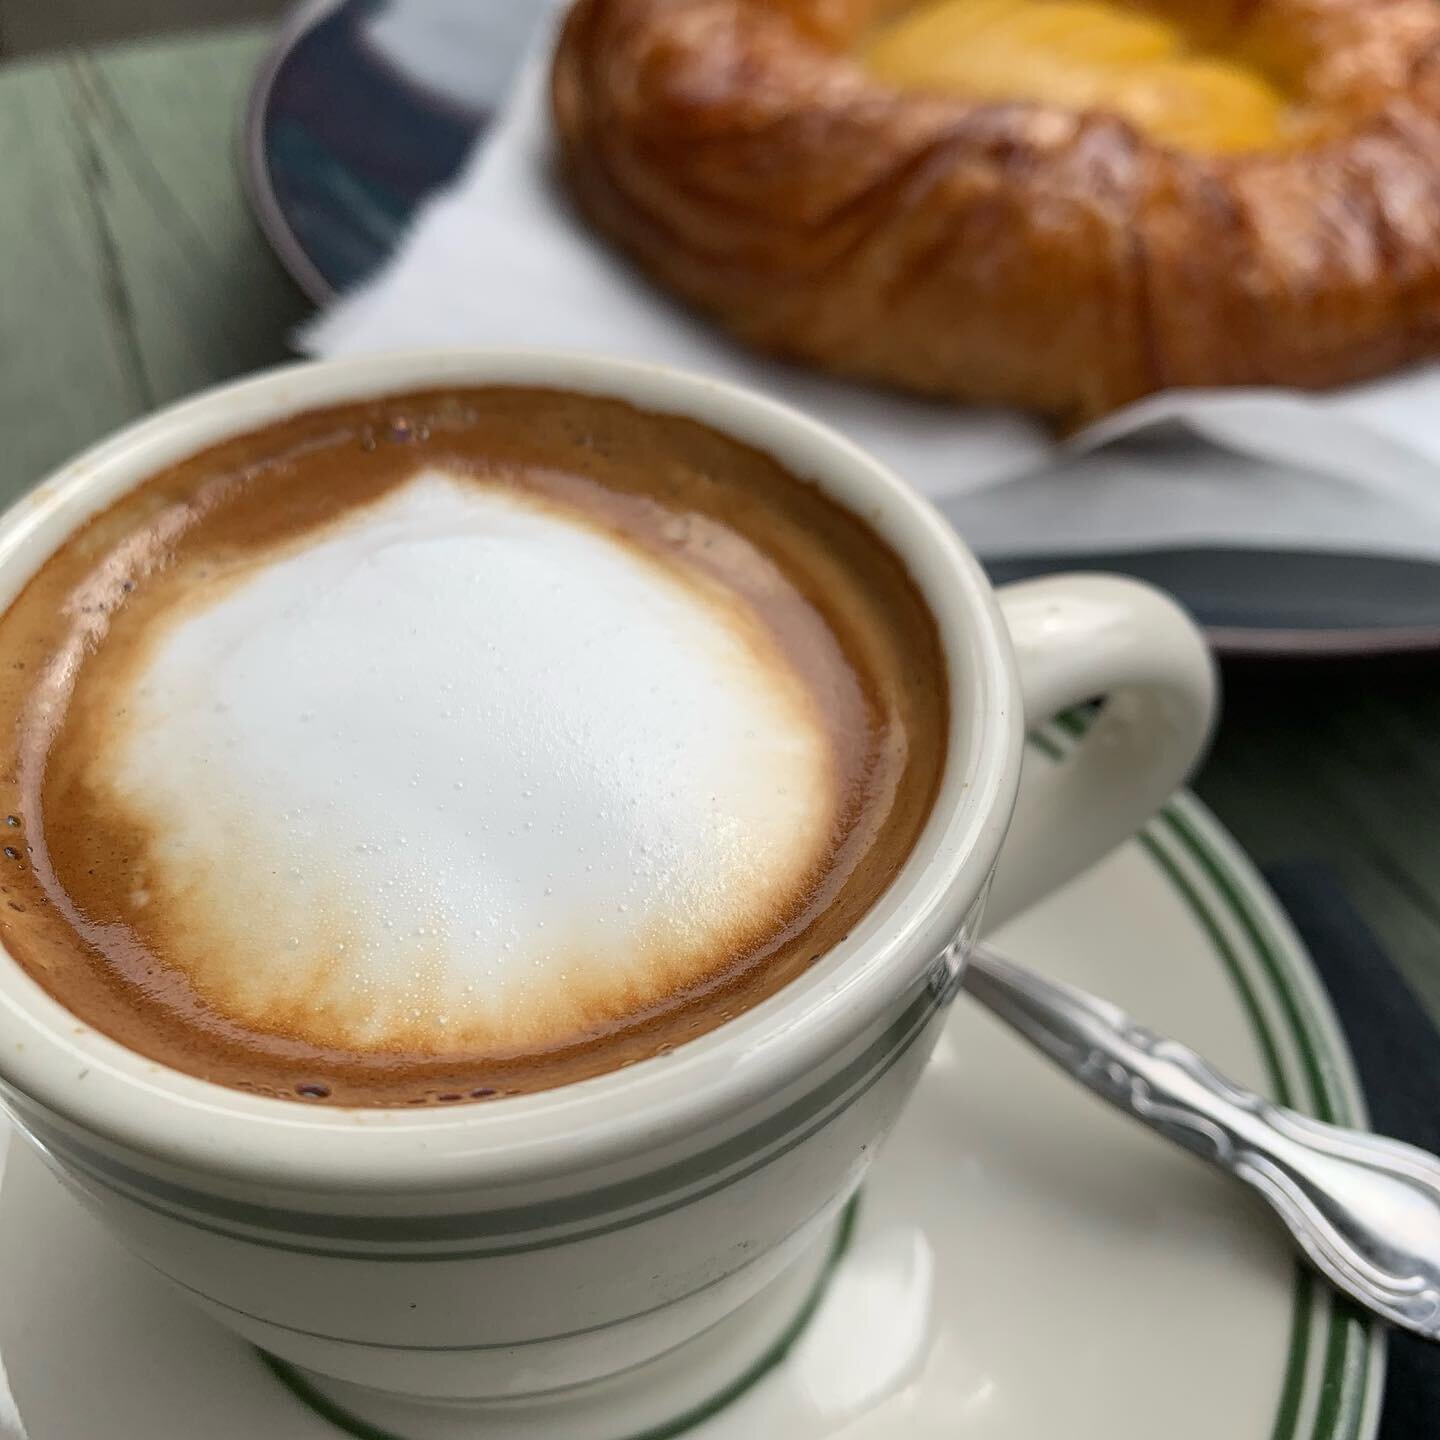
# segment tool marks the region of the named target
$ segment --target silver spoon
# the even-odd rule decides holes
[[[1076,988],[1044,979],[981,945],[974,948],[963,983],[969,993],[1074,1078],[1133,1118],[1255,1188],[1275,1210],[1304,1254],[1332,1284],[1381,1317],[1433,1340],[1440,1340],[1440,1159],[1417,1148],[1361,1131],[1320,1123],[1232,1084],[1190,1048],[1143,1028],[1119,1007]]]

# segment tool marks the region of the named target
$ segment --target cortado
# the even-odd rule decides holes
[[[945,751],[950,696],[935,623],[900,559],[866,523],[763,454],[696,422],[583,395],[501,386],[409,394],[303,414],[217,445],[150,478],[86,523],[44,563],[1,619],[0,943],[79,1022],[160,1063],[227,1086],[316,1104],[437,1104],[529,1092],[613,1070],[680,1045],[771,995],[843,938],[906,861],[934,801]]]

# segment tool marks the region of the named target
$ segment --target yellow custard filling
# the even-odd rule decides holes
[[[1294,117],[1280,88],[1245,59],[1197,49],[1182,25],[1143,10],[1104,0],[935,0],[895,15],[866,37],[861,58],[874,74],[900,88],[942,91],[983,100],[1026,100],[1074,110],[1089,109],[1119,114],[1153,137],[1187,150],[1222,153],[1276,146],[1294,133]]]

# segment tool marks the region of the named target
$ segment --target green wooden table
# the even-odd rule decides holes
[[[130,418],[189,391],[285,358],[288,333],[309,307],[277,265],[250,215],[239,180],[236,130],[244,93],[267,40],[264,31],[246,30],[0,67],[0,443],[0,501],[8,502],[68,455]],[[1196,788],[1260,863],[1305,857],[1327,863],[1431,1010],[1440,1018],[1440,664],[1389,661],[1346,666],[1254,665],[1228,671],[1225,722]]]

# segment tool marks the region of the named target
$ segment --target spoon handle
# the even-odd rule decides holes
[[[1119,1007],[1076,988],[1045,979],[979,945],[970,959],[964,985],[971,995],[1089,1089],[1129,1115],[1255,1188],[1278,1214],[1306,1256],[1331,1283],[1383,1318],[1434,1340],[1440,1339],[1440,1160],[1410,1145],[1310,1119],[1235,1085],[1191,1049],[1140,1026]]]

